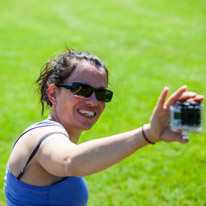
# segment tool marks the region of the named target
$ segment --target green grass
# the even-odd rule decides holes
[[[205,27],[206,11],[206,5],[204,0],[171,1],[167,0],[134,0],[120,1],[114,0],[96,1],[92,0],[84,1],[53,1],[45,0],[40,2],[32,0],[28,1],[22,1],[6,0],[0,7],[1,26],[0,39],[0,61],[1,65],[0,74],[1,88],[0,111],[0,205],[6,205],[3,188],[6,163],[14,141],[25,128],[34,122],[41,120],[40,113],[40,107],[33,83],[38,76],[41,67],[56,51],[65,50],[65,45],[71,48],[93,52],[105,60],[110,71],[110,87],[115,93],[113,101],[109,104],[99,121],[92,130],[85,132],[81,138],[81,142],[126,131],[137,127],[148,121],[159,94],[164,86],[170,86],[171,92],[186,83],[190,89],[206,95],[206,85],[205,81],[206,73],[206,31]],[[89,206],[117,206],[121,205],[128,206],[138,205],[145,206],[171,206],[175,205],[188,206],[206,206],[206,185],[205,181],[206,167],[206,131],[201,134],[192,134],[189,144],[183,145],[176,143],[167,144],[162,143],[144,148],[120,163],[101,173],[86,177],[89,187],[90,193]]]

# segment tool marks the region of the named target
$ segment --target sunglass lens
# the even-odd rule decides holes
[[[103,89],[94,89],[90,86],[86,84],[75,82],[73,83],[72,84],[71,91],[76,95],[84,97],[88,97],[87,98],[91,96],[94,91],[95,91],[96,99],[99,101],[106,102],[110,102],[112,98],[113,94],[113,92],[109,90]]]
[[[99,90],[97,93],[96,91],[96,96],[97,100],[104,102],[110,102],[112,98],[113,93],[111,91],[105,90],[101,90],[103,91]]]
[[[79,83],[73,83],[72,88],[72,92],[76,95],[86,97],[90,97],[93,91],[93,90],[90,86]]]

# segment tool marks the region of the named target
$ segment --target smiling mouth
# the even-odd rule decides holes
[[[79,113],[85,116],[89,117],[93,117],[97,114],[96,113],[91,111],[85,110],[78,110]]]

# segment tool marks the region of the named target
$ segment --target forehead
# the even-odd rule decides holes
[[[79,64],[75,70],[73,72],[66,82],[69,83],[71,83],[75,81],[80,82],[86,83],[92,86],[97,88],[100,87],[106,87],[107,85],[107,77],[105,69],[102,67],[97,67],[89,63],[81,63],[83,64]]]

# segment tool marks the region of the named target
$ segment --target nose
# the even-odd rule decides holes
[[[86,97],[85,103],[89,106],[96,106],[97,105],[97,101],[96,96],[94,91],[91,96],[87,98]]]

